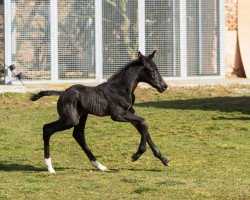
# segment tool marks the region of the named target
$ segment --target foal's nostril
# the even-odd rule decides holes
[[[166,90],[168,86],[169,85],[165,84],[163,86],[164,90]]]

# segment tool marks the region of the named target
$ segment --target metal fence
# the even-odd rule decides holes
[[[51,67],[50,46],[50,18],[49,5],[48,1],[28,1],[20,0],[22,1],[11,0],[11,62],[16,63],[19,68],[19,70],[24,71],[24,79],[50,79],[51,74],[50,65]]]
[[[155,58],[161,74],[166,77],[180,77],[180,0],[173,1],[165,0],[159,1],[145,0],[145,40],[146,54],[150,54],[154,48],[158,51]]]
[[[68,0],[66,1],[58,1],[58,71],[58,79],[72,79],[77,78],[81,79],[88,78],[95,78],[95,13],[94,0],[77,1],[75,0]]]
[[[218,55],[220,48],[220,22],[218,16],[220,15],[219,8],[219,1],[201,1],[187,0],[186,6],[187,18],[187,52],[188,76],[220,75],[220,58]]]
[[[135,58],[136,54],[138,51],[138,2],[132,0],[124,1],[120,1],[119,0],[115,1],[103,1],[102,8],[102,24],[103,30],[102,34],[103,42],[103,77],[108,78],[112,74],[117,71],[117,68],[119,68],[129,61]]]
[[[115,1],[105,0],[88,0],[84,1],[66,0],[5,0],[5,66],[15,63],[19,70],[23,71],[24,79],[28,81],[43,80],[47,81],[74,80],[101,80],[106,79],[128,62],[136,57],[138,50],[145,54],[150,54],[154,49],[158,51],[155,58],[156,63],[162,76],[169,78],[181,79],[203,77],[224,77],[223,62],[223,32],[224,24],[223,1],[217,0],[137,0]]]

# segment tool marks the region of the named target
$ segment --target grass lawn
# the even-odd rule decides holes
[[[108,117],[101,118],[93,116],[89,116],[86,127],[86,139],[89,146],[100,162],[111,170],[110,172],[101,172],[92,167],[86,156],[72,137],[72,130],[57,133],[52,136],[51,143],[51,152],[52,162],[57,174],[55,175],[48,174],[43,163],[43,151],[42,128],[44,124],[57,119],[56,105],[57,97],[46,97],[36,102],[32,102],[28,100],[30,94],[5,93],[0,95],[0,199],[87,199],[171,199],[203,199],[250,199],[250,153],[250,93],[243,93],[250,90],[241,86],[235,86],[225,87],[218,86],[214,87],[178,88],[170,88],[167,92],[160,94],[151,89],[136,89],[137,98],[135,108],[137,114],[147,119],[152,138],[163,154],[171,160],[169,167],[164,167],[159,160],[155,158],[149,148],[137,162],[131,162],[131,156],[137,150],[140,137],[135,128],[131,124],[114,122]]]

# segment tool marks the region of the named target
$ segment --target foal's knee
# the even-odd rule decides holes
[[[140,121],[140,124],[142,128],[147,129],[148,129],[148,124],[146,120],[144,119]]]

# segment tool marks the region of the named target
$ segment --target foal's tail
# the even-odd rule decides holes
[[[31,101],[35,101],[39,99],[44,96],[51,96],[53,95],[58,96],[63,92],[61,91],[47,90],[49,91],[42,91],[38,93],[31,96],[30,99]]]

